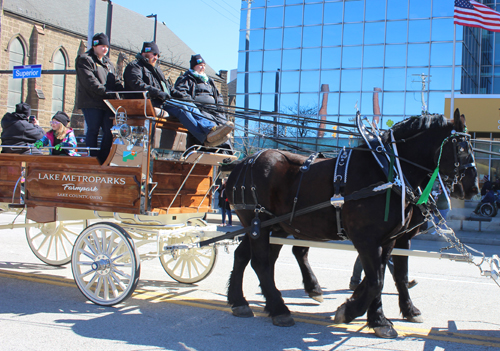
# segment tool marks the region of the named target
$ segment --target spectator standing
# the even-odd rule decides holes
[[[218,204],[221,210],[222,218],[222,226],[226,226],[226,213],[228,218],[227,226],[232,226],[232,215],[230,205],[228,201],[227,196],[226,187],[227,177],[226,177],[222,179],[222,184],[220,188],[219,189],[219,202]]]

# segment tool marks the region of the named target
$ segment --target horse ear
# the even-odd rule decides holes
[[[459,109],[457,108],[454,113],[454,125],[456,130],[459,131],[463,131],[466,129],[465,124],[466,123],[465,116],[462,114],[461,116]]]

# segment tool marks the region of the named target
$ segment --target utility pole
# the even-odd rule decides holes
[[[246,52],[245,59],[245,69],[244,94],[245,92],[244,99],[244,105],[245,111],[248,111],[249,105],[249,95],[248,97],[249,89],[249,79],[248,75],[249,67],[249,50],[250,34],[251,12],[251,5],[254,0],[241,0],[243,1],[247,1],[247,6],[246,29],[246,37],[245,48]],[[246,120],[245,118],[244,137],[247,143],[248,141],[248,127],[249,123],[247,118]]]
[[[88,33],[87,50],[91,49],[92,47],[92,39],[95,33],[94,32],[95,14],[96,4],[96,0],[89,0],[89,12],[88,29]]]

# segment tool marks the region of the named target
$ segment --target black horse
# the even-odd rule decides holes
[[[423,221],[423,216],[416,204],[407,198],[402,220],[401,197],[395,190],[391,192],[388,217],[385,222],[386,192],[382,190],[379,194],[345,202],[342,209],[341,223],[360,256],[366,276],[347,301],[338,308],[335,317],[335,323],[347,323],[367,312],[368,325],[380,337],[396,337],[397,333],[383,314],[381,297],[386,264],[394,247],[409,248],[411,238],[418,232],[418,227]],[[333,179],[336,159],[317,159],[300,181],[300,169],[307,157],[276,150],[266,150],[257,157],[248,158],[235,167],[227,181],[228,197],[231,204],[236,206],[236,212],[244,227],[251,226],[257,213],[261,222],[328,201],[334,193]],[[430,116],[408,119],[395,125],[392,129],[399,155],[404,176],[412,189],[425,186],[429,179],[429,175],[437,166],[447,185],[453,187],[452,196],[459,198],[470,198],[478,192],[477,176],[472,151],[466,131],[465,121],[456,109],[453,122],[441,116]],[[246,317],[253,315],[242,292],[243,272],[249,261],[258,276],[268,311],[275,325],[288,326],[295,324],[274,282],[274,265],[281,247],[269,244],[270,231],[274,235],[284,237],[290,234],[299,239],[325,241],[342,239],[337,233],[336,210],[331,206],[300,216],[261,229],[258,237],[254,238],[247,234],[235,252],[235,260],[228,287],[228,302],[232,307],[234,315]],[[387,182],[387,177],[369,151],[365,145],[352,151],[344,195],[346,199],[355,192],[370,187],[379,182]],[[404,317],[411,321],[421,322],[421,313],[412,303],[408,292],[407,257],[394,256],[395,280],[399,295],[399,304]],[[313,291],[312,295],[320,295],[321,291],[309,266],[301,266],[306,290]],[[386,132],[381,136],[384,143],[391,143],[390,132]],[[301,257],[307,263],[307,249],[295,257]],[[293,204],[299,188],[295,210]]]

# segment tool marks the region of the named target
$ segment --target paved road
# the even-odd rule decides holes
[[[276,282],[297,323],[291,328],[274,327],[262,311],[263,301],[255,274],[248,268],[244,284],[245,294],[257,316],[250,319],[240,319],[233,317],[225,303],[226,284],[231,269],[234,246],[229,248],[229,254],[221,250],[213,273],[206,279],[194,285],[180,284],[167,277],[157,259],[143,262],[141,269],[141,280],[135,294],[125,302],[114,307],[103,307],[87,302],[73,282],[70,267],[52,267],[44,265],[30,251],[22,230],[0,230],[0,337],[2,350],[80,350],[97,349],[120,350],[349,350],[357,349],[376,350],[487,350],[500,347],[499,287],[489,279],[481,276],[475,266],[464,263],[417,257],[410,258],[410,275],[420,283],[411,290],[413,300],[423,313],[426,321],[421,325],[404,322],[398,312],[396,289],[387,277],[383,298],[385,315],[393,321],[400,335],[397,339],[386,340],[375,337],[364,325],[365,316],[348,325],[331,325],[331,319],[337,307],[350,296],[347,286],[356,254],[350,251],[319,249],[311,249],[310,260],[325,293],[325,301],[320,304],[306,297],[301,287],[301,277],[289,247],[284,248],[277,264]],[[443,245],[437,241],[418,240],[414,242],[414,249],[436,251]],[[482,250],[488,255],[500,252],[500,247],[491,245],[475,245],[476,249]],[[1,222],[12,217],[2,213]]]

